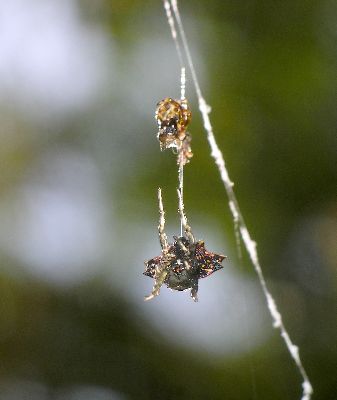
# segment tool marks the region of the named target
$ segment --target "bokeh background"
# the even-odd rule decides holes
[[[185,169],[185,207],[196,237],[205,239],[209,249],[229,256],[224,269],[200,283],[199,303],[194,304],[187,293],[174,293],[163,287],[160,297],[145,304],[142,297],[151,291],[152,281],[143,275],[144,261],[159,254],[157,187],[162,186],[169,236],[178,233],[176,159],[169,151],[161,153],[156,139],[155,104],[164,97],[179,97],[179,65],[161,1],[119,0],[13,0],[0,3],[0,400],[67,400],[182,399],[300,399],[301,379],[277,332],[273,327],[255,274],[244,251],[242,259],[237,256],[234,232],[224,188],[213,163],[197,109],[195,93],[189,80],[186,91],[192,107],[193,160]],[[300,346],[302,359],[315,389],[314,399],[336,400],[337,396],[337,79],[337,2],[330,0],[261,1],[181,0],[181,11],[196,68],[207,100],[212,106],[211,117],[218,142],[223,151],[247,225],[258,244],[260,259],[268,282],[294,342]]]

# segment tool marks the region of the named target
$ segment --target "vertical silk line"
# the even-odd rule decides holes
[[[185,98],[186,82],[186,80],[185,67],[181,67],[181,78],[180,82],[181,82],[180,86],[181,92],[181,100],[184,100]]]
[[[183,185],[184,169],[183,160],[181,156],[180,159],[178,170],[179,192],[182,199],[183,199]],[[184,232],[183,231],[183,223],[184,222],[180,221],[180,236],[182,237]],[[180,149],[179,151],[181,151]]]
[[[172,19],[171,9],[172,10],[177,24],[179,33],[196,92],[200,111],[210,147],[212,156],[217,166],[228,197],[229,205],[233,218],[235,224],[237,224],[244,246],[247,251],[258,278],[261,287],[264,294],[271,317],[273,321],[273,327],[279,330],[282,338],[292,359],[293,359],[303,380],[302,385],[302,395],[301,400],[310,400],[313,392],[313,389],[302,363],[299,353],[299,348],[292,342],[283,322],[282,317],[268,288],[261,268],[256,247],[256,243],[252,240],[240,210],[238,202],[233,189],[233,183],[230,179],[225,163],[223,155],[216,142],[209,116],[211,109],[207,104],[202,94],[191,56],[183,25],[177,3],[177,0],[164,0],[164,7],[168,16],[168,8]],[[182,60],[180,46],[174,24],[168,19],[169,25],[171,29],[171,33],[176,46],[179,59]]]
[[[180,159],[178,173],[179,186],[180,196],[183,203],[183,194],[184,174],[184,166],[183,159],[182,155],[180,155]],[[181,92],[181,100],[184,100],[185,98],[186,77],[185,72],[185,67],[181,67],[181,78],[180,82],[181,82],[180,88]],[[182,237],[184,233],[183,230],[183,223],[181,219],[180,226],[180,236]],[[182,145],[179,151],[180,152],[182,152]],[[177,41],[177,46],[179,47],[178,43]]]
[[[180,82],[181,100],[185,100],[186,77],[185,72],[185,68],[181,50],[178,40],[177,32],[175,27],[175,23],[174,19],[172,15],[170,3],[166,0],[164,0],[164,7],[166,14],[167,19],[175,45],[181,69],[181,78]],[[180,159],[178,169],[178,186],[180,193],[181,198],[183,199],[183,171],[184,167],[181,155],[179,158]],[[180,236],[183,236],[183,225],[181,220],[180,227]],[[178,152],[182,151],[181,147]]]

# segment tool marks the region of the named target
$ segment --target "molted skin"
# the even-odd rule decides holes
[[[185,165],[192,158],[193,154],[190,146],[191,136],[187,131],[187,127],[191,120],[191,112],[186,99],[182,100],[175,100],[171,98],[166,98],[157,103],[155,116],[158,126],[158,132],[157,137],[160,143],[161,151],[170,148],[180,150],[181,157],[178,157],[178,165],[180,161]]]

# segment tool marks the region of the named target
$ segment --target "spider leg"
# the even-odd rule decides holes
[[[166,234],[164,230],[165,226],[165,213],[163,205],[162,197],[161,192],[161,188],[158,188],[159,213],[160,214],[158,227],[159,239],[162,250],[162,259],[160,264],[156,266],[154,279],[155,281],[152,291],[150,295],[145,297],[145,301],[153,299],[155,296],[159,295],[160,289],[163,284],[168,273],[168,266],[170,265],[171,259],[170,255],[168,254],[169,248],[168,239]]]
[[[167,254],[169,246],[168,243],[168,239],[166,234],[164,230],[165,226],[165,210],[164,212],[162,197],[161,192],[161,188],[158,188],[158,192],[159,210],[160,217],[159,218],[158,233],[159,231],[159,239],[163,254],[163,255]]]
[[[191,269],[191,265],[185,260],[183,262],[185,267],[187,271]]]
[[[180,219],[183,227],[184,228],[184,232],[186,237],[190,243],[195,243],[195,239],[190,226],[189,225],[187,221],[187,219],[184,213],[184,206],[182,197],[181,193],[179,189],[177,189],[178,196],[179,202],[179,207],[178,211],[180,215]]]
[[[198,280],[195,280],[195,281],[192,286],[191,290],[190,295],[194,301],[194,302],[198,302],[198,298],[197,294],[198,290]]]
[[[159,295],[161,286],[162,286],[168,273],[168,271],[167,267],[169,266],[170,260],[168,257],[166,261],[165,259],[161,264],[156,267],[155,276],[155,282],[152,291],[150,295],[145,297],[144,300],[147,301],[153,299],[154,297]]]
[[[182,251],[188,256],[190,253],[190,251],[184,244],[181,237],[173,236],[173,237],[175,241],[179,246]]]

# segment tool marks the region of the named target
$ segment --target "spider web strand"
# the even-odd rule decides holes
[[[168,0],[164,0],[163,3],[164,3],[164,7],[166,14],[167,20],[170,27],[171,33],[174,41],[180,64],[181,67],[184,67],[184,64],[182,54],[178,40],[177,35],[177,31],[176,31],[174,19],[172,15],[171,8],[170,4]]]
[[[181,100],[184,100],[185,98],[186,79],[185,70],[186,70],[184,62],[178,37],[174,19],[172,15],[171,6],[168,0],[163,0],[163,3],[166,14],[167,19],[171,32],[172,37],[174,41],[181,69],[180,87],[180,91],[181,95],[180,96]],[[181,155],[182,149],[178,149],[179,155],[180,160],[178,168],[178,186],[182,200],[183,200],[183,189],[184,181],[183,183],[184,171],[184,165],[182,161],[182,157]],[[183,224],[181,220],[180,225],[180,236],[183,236]]]
[[[181,145],[181,147],[179,150],[179,157],[178,178],[180,195],[183,202],[183,197],[184,175],[184,165],[182,153],[183,150]],[[186,79],[185,68],[183,65],[181,68],[181,76],[180,80],[181,84],[180,83],[181,100],[184,100],[185,98]],[[183,234],[183,223],[184,222],[180,221],[180,235],[182,238]],[[180,49],[179,43],[177,41],[176,43],[176,47]],[[173,23],[174,25],[174,21],[172,17]],[[182,63],[182,58],[181,61]]]
[[[170,0],[170,5],[176,21],[189,68],[191,73],[193,84],[195,88],[198,100],[200,113],[201,113],[207,137],[211,150],[211,154],[217,166],[229,200],[229,205],[233,218],[235,224],[239,227],[239,231],[244,245],[250,258],[256,273],[266,300],[269,311],[273,321],[273,327],[278,329],[291,357],[292,357],[303,380],[302,385],[303,392],[301,400],[310,400],[313,392],[313,389],[302,363],[299,353],[299,348],[292,342],[283,322],[282,317],[277,307],[273,297],[268,289],[258,258],[256,247],[256,243],[252,240],[240,210],[233,188],[233,183],[230,179],[221,150],[219,148],[215,139],[212,126],[209,117],[211,109],[203,97],[193,63],[181,18],[177,3],[177,0]],[[173,26],[168,20],[171,29],[171,33],[177,49],[179,47],[178,56],[181,60],[181,52],[176,30],[171,27]],[[169,1],[164,0],[165,10]]]

